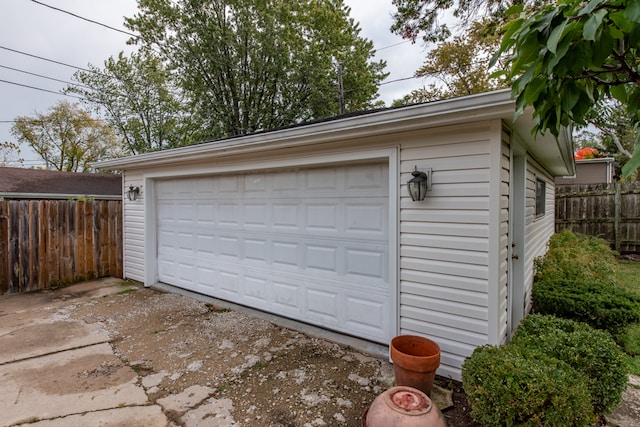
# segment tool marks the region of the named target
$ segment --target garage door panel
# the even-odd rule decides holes
[[[387,320],[393,315],[388,269],[388,172],[385,164],[248,174],[241,176],[221,176],[175,179],[156,182],[157,205],[158,276],[161,281],[213,296],[379,342],[386,342],[392,336]]]
[[[305,306],[302,303],[301,293],[299,284],[293,281],[281,280],[273,280],[273,303],[277,313],[290,317],[297,318],[301,317]]]
[[[335,233],[339,232],[338,207],[332,203],[323,203],[321,204],[306,204],[306,229],[310,231],[332,232]]]
[[[240,288],[240,274],[235,272],[236,271],[221,270],[218,276],[220,280],[220,287],[221,295],[225,295],[231,298],[235,302],[239,302]]]
[[[223,235],[219,239],[218,253],[223,257],[228,257],[233,260],[240,258],[242,253],[240,245],[240,239],[235,236]]]
[[[349,204],[346,208],[346,227],[345,231],[349,233],[366,235],[368,236],[375,235],[381,238],[385,238],[388,211],[384,209],[384,205],[379,201],[375,204]]]
[[[385,280],[386,251],[381,249],[375,250],[368,250],[348,248],[346,251],[346,274],[354,276],[380,279],[381,281]]]
[[[336,246],[326,245],[315,245],[307,244],[305,247],[305,252],[306,265],[302,269],[320,270],[327,271],[334,273],[337,273],[338,269],[338,249]]]
[[[251,193],[252,192],[264,193],[267,188],[266,186],[267,184],[265,174],[252,174],[248,175],[244,175],[244,191]]]
[[[308,317],[311,319],[319,320],[325,323],[336,325],[338,324],[338,308],[339,296],[337,291],[328,289],[308,289],[305,295]]]
[[[265,278],[252,276],[253,275],[246,275],[244,282],[244,295],[246,300],[250,302],[258,303],[261,305],[266,305],[270,302],[269,294],[270,294],[268,282]]]
[[[360,191],[364,189],[372,189],[377,190],[384,189],[384,187],[388,185],[388,180],[384,169],[380,168],[372,168],[367,165],[360,166],[356,166],[346,169],[346,189]]]
[[[310,191],[321,190],[330,190],[333,194],[338,188],[338,182],[339,174],[337,173],[335,168],[324,168],[322,169],[311,169],[305,174],[306,190]]]
[[[348,297],[347,302],[349,309],[347,313],[347,320],[354,329],[367,329],[370,333],[374,333],[379,330],[384,328],[385,303],[382,301],[377,301],[365,300],[359,297]]]
[[[268,247],[269,243],[265,240],[261,239],[245,239],[244,252],[244,257],[245,259],[259,262],[261,264],[269,264],[269,254]]]

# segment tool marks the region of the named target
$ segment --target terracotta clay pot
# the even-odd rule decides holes
[[[391,339],[390,354],[394,366],[394,370],[396,385],[413,387],[423,392],[428,395],[430,395],[435,377],[436,371],[440,363],[440,348],[438,344],[431,340],[420,336],[408,335],[401,335]]]
[[[412,387],[398,386],[390,389],[379,395],[365,412],[362,419],[362,427],[446,427],[446,423],[441,413],[426,394]]]

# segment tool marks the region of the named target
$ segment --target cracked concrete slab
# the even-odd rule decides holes
[[[201,404],[196,408],[185,413],[180,419],[185,427],[238,427],[239,425],[234,419],[232,415],[233,405],[231,399],[219,399],[211,398]]]
[[[148,401],[147,396],[142,387],[137,384],[137,374],[117,358],[108,344],[98,344],[91,346],[7,364],[0,366],[0,408],[4,408],[2,425],[9,425],[44,419],[51,419],[68,415],[135,405],[145,405]]]
[[[157,399],[157,403],[163,407],[165,411],[170,411],[182,413],[198,405],[214,393],[214,389],[208,387],[197,385],[186,388],[182,393],[173,394],[161,399]]]
[[[109,342],[108,333],[98,324],[87,324],[83,322],[63,320],[50,322],[40,319],[32,320],[27,324],[22,324],[17,327],[13,328],[6,324],[0,329],[0,365],[8,363],[71,349]]]
[[[98,411],[94,411],[83,414],[71,415],[54,419],[18,425],[24,427],[85,427],[89,426],[102,427],[115,427],[119,426],[136,427],[166,427],[169,422],[159,406],[155,405],[149,406],[140,406],[128,407]]]

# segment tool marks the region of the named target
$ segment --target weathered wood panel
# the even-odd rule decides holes
[[[68,200],[0,200],[0,294],[24,292],[44,289],[93,278],[109,276],[122,277],[122,202],[99,200],[90,201]]]
[[[602,238],[608,241],[614,249],[622,253],[640,252],[640,183],[627,183],[572,186],[558,186],[556,196],[556,231],[567,229],[583,234]]]

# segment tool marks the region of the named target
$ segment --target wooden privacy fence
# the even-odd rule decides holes
[[[122,200],[1,200],[0,205],[0,294],[24,292],[44,289],[89,279],[108,276],[122,277]]]
[[[567,229],[582,234],[599,237],[609,241],[613,248],[622,253],[635,252],[640,252],[640,182],[627,183],[569,186],[556,186],[556,231]]]

